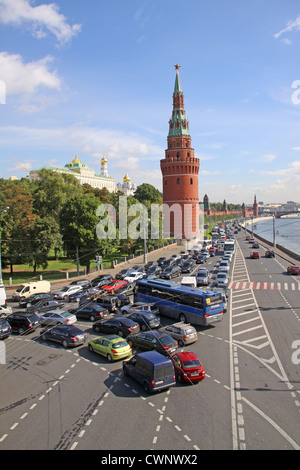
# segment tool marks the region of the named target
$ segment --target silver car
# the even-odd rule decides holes
[[[41,325],[49,326],[60,325],[71,325],[77,322],[77,316],[67,311],[61,310],[52,310],[54,311],[49,311],[45,313],[40,317],[40,321]]]
[[[150,312],[156,315],[159,315],[159,309],[156,304],[152,304],[141,302],[135,302],[135,303],[123,306],[121,309],[122,314],[126,314],[133,313],[137,311],[142,312]]]
[[[198,339],[198,335],[196,329],[192,326],[183,322],[179,322],[171,325],[168,325],[157,330],[162,333],[166,333],[173,338],[177,340],[179,347],[182,347],[189,344],[196,342]]]
[[[69,295],[73,294],[77,292],[83,288],[79,285],[69,285],[64,287],[59,291],[54,294],[54,299],[57,299],[68,300]]]

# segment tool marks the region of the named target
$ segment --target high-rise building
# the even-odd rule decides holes
[[[194,157],[194,150],[191,146],[191,138],[189,130],[189,124],[184,107],[184,97],[181,86],[179,75],[180,66],[175,64],[176,74],[175,85],[173,95],[173,109],[171,118],[169,121],[169,131],[167,139],[167,144],[168,148],[165,151],[165,158],[160,161],[163,180],[164,226],[164,231],[168,226],[171,237],[188,239],[197,237],[199,225],[199,204],[198,175],[200,164],[199,159]]]

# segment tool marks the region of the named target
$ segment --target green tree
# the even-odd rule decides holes
[[[86,266],[88,273],[90,270],[90,264],[97,254],[102,255],[112,250],[114,243],[110,243],[106,240],[100,240],[97,236],[96,231],[96,227],[100,219],[95,213],[100,202],[93,194],[87,193],[73,195],[64,206],[60,213],[60,223],[62,234],[64,244],[68,252],[74,254],[74,258],[78,259],[78,270],[79,268],[79,260],[82,265]]]

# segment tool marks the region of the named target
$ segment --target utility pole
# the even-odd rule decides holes
[[[273,215],[273,245],[274,249],[276,246],[275,233],[276,235],[275,228],[275,215]]]

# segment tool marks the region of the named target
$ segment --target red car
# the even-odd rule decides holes
[[[196,355],[192,352],[184,351],[186,352],[178,352],[174,353],[169,356],[172,361],[175,371],[176,376],[180,382],[184,382],[193,383],[201,381],[205,376],[205,371],[201,363]]]
[[[101,288],[107,292],[109,292],[116,291],[122,287],[126,286],[128,284],[127,281],[121,280],[113,280]]]
[[[300,267],[296,265],[292,265],[287,268],[287,273],[295,275],[299,275],[300,273]]]
[[[253,251],[252,253],[251,251],[250,257],[253,259],[259,259],[260,257],[260,255],[258,251]]]

